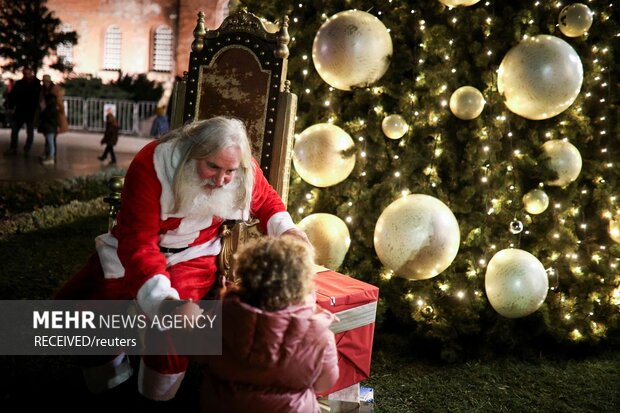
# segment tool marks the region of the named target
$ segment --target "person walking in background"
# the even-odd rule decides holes
[[[39,81],[35,76],[31,67],[27,66],[23,68],[23,78],[15,82],[14,86],[9,95],[9,100],[14,111],[12,120],[10,148],[4,152],[4,156],[12,156],[17,154],[18,137],[21,127],[26,123],[27,133],[27,139],[24,148],[24,156],[28,156],[33,143],[34,135],[34,118],[38,108],[41,85]]]
[[[3,104],[5,111],[5,117],[3,127],[6,126],[11,127],[12,120],[13,108],[10,101],[10,93],[14,86],[14,81],[12,78],[8,78],[6,82],[4,91],[3,92],[3,100],[4,98]]]
[[[43,100],[40,104],[40,110],[38,120],[38,131],[44,135],[46,142],[47,154],[41,157],[41,163],[44,165],[54,165],[56,152],[55,139],[59,124],[59,117],[57,105],[57,99],[50,89],[47,90],[43,88],[41,92],[45,92]]]
[[[97,158],[103,162],[107,157],[108,154],[110,154],[111,159],[109,163],[111,165],[116,164],[116,158],[114,148],[118,141],[119,131],[119,126],[117,121],[112,112],[108,111],[106,115],[106,121],[104,135],[101,141],[101,145],[105,144],[106,146],[102,155]]]
[[[157,139],[162,135],[169,131],[169,123],[168,119],[166,115],[166,107],[161,106],[156,109],[156,116],[153,121],[150,133],[150,137]]]
[[[56,106],[57,120],[57,129],[54,133],[53,140],[53,148],[51,148],[48,140],[46,138],[46,149],[44,157],[55,156],[57,148],[56,141],[58,134],[66,132],[68,129],[68,122],[65,114],[64,105],[64,92],[63,88],[53,82],[50,75],[45,74],[42,78],[42,85],[39,97],[39,102],[40,110],[42,111],[46,103],[46,97],[49,93],[55,97],[54,105]]]
[[[313,282],[314,271],[312,250],[308,244],[292,237],[263,237],[242,249],[235,264],[238,281],[237,288],[226,291],[222,305],[222,355],[196,357],[197,362],[205,364],[201,394],[201,412],[224,411],[232,413],[254,412],[267,413],[318,413],[319,408],[315,392],[325,392],[334,385],[339,375],[337,351],[334,334],[328,329],[334,318],[333,314],[316,306]]]
[[[41,89],[39,96],[39,131],[45,135],[45,153],[42,155],[44,160],[51,158],[55,160],[57,151],[56,138],[59,133],[63,133],[69,130],[69,126],[65,112],[64,98],[65,94],[61,87],[54,83],[50,75],[43,75]],[[46,107],[49,105],[55,106],[56,120],[56,129],[53,134],[51,139],[48,138],[47,132],[42,132],[42,122],[47,123],[43,127],[46,131],[49,127],[50,123],[49,119],[42,120],[43,112],[47,110],[47,116],[50,116],[50,110]],[[51,97],[55,98],[52,102]]]

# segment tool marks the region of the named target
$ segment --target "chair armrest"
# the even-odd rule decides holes
[[[221,237],[222,249],[217,258],[218,273],[222,277],[236,284],[236,278],[233,272],[233,268],[235,257],[235,253],[245,244],[264,235],[259,230],[259,219],[251,219],[247,221],[237,220],[239,221],[226,221],[220,229],[219,237]]]

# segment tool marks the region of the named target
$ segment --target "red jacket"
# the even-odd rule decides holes
[[[328,328],[334,318],[332,314],[313,305],[299,305],[272,312],[264,311],[241,302],[236,294],[228,294],[224,299],[222,309],[223,323],[222,356],[206,356],[201,360],[206,364],[205,379],[202,388],[202,411],[240,413],[250,412],[263,413],[315,413],[320,410],[314,393],[328,390],[338,379],[337,353],[334,335]]]

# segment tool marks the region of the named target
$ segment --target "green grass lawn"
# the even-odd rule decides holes
[[[365,384],[375,389],[375,411],[393,413],[418,412],[620,412],[620,353],[611,351],[596,356],[573,358],[548,356],[525,360],[507,357],[447,364],[439,364],[424,360],[423,355],[408,354],[401,340],[393,335],[378,334],[376,338],[371,375]]]

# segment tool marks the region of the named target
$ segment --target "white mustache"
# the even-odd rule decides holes
[[[204,179],[199,182],[200,187],[207,185],[214,187],[218,189],[226,189],[230,188],[234,185],[234,181],[229,182],[221,185],[222,186],[217,186],[214,180],[212,179]]]

